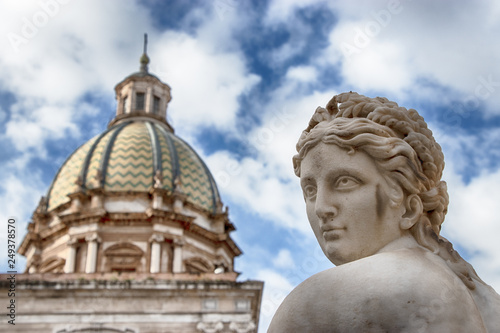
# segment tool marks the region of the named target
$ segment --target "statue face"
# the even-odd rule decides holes
[[[401,237],[404,233],[399,224],[404,212],[404,207],[391,205],[388,196],[390,188],[386,180],[371,157],[365,153],[360,151],[350,154],[345,150],[333,144],[319,143],[309,151],[301,163],[301,185],[305,199],[308,218],[317,239],[325,255],[336,265],[342,264],[372,255],[389,243]]]

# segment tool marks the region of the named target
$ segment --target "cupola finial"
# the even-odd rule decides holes
[[[140,59],[140,65],[141,63],[140,70],[142,72],[146,72],[147,74],[148,70],[149,58],[147,54],[147,35],[145,32],[144,37],[144,42],[143,53]]]

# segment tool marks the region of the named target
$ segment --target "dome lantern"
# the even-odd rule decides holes
[[[116,124],[132,117],[153,118],[167,125],[170,131],[174,132],[173,127],[166,121],[166,115],[168,104],[171,100],[170,87],[148,71],[148,66],[150,61],[147,52],[147,33],[144,36],[144,50],[140,60],[140,68],[139,72],[133,73],[115,86],[115,93],[117,102],[116,117],[107,125],[110,127]]]

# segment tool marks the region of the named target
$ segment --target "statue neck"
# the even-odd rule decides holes
[[[421,247],[417,242],[413,236],[409,234],[407,234],[389,243],[380,249],[377,253],[391,252],[402,249],[418,248],[422,248]]]

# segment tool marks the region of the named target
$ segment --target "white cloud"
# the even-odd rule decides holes
[[[295,145],[303,130],[305,129],[317,106],[325,106],[328,101],[332,98],[335,92],[321,92],[311,91],[303,88],[301,80],[295,80],[289,79],[272,93],[273,99],[266,104],[261,117],[262,122],[260,126],[256,127],[248,134],[246,138],[255,150],[260,158],[266,165],[266,167],[273,175],[282,179],[289,179],[298,185],[298,181],[293,172],[292,161],[292,157],[296,154]]]
[[[432,129],[437,142],[441,145],[445,156],[445,160],[452,170],[459,174],[469,174],[469,176],[475,176],[473,172],[478,173],[493,169],[498,167],[498,162],[500,159],[500,128],[496,127],[488,128],[484,128],[480,131],[475,133],[465,133],[465,131],[457,127],[446,130],[438,127],[433,123],[428,125]],[[466,122],[468,118],[464,118],[460,121]]]
[[[303,202],[297,183],[288,181],[282,181],[272,168],[260,161],[250,158],[245,158],[241,161],[237,160],[227,152],[219,151],[206,159],[221,192],[232,201],[248,211],[253,212],[266,219],[271,220],[284,227],[297,229],[306,231],[308,227],[303,223],[305,216],[302,208]]]
[[[63,139],[71,136],[75,137],[79,137],[79,130],[75,123],[71,122],[71,108],[62,108],[47,106],[34,110],[30,113],[14,114],[6,126],[6,137],[10,139],[17,150],[24,151],[33,147],[43,157],[45,154],[44,142],[48,139]]]
[[[281,249],[278,253],[277,257],[273,258],[273,263],[275,266],[280,268],[291,269],[295,267],[295,265],[291,252],[287,249]]]
[[[333,28],[330,35],[330,46],[318,61],[318,64],[338,64],[338,60],[342,58],[342,72],[347,83],[354,84],[353,90],[365,91],[369,90],[386,91],[393,94],[404,91],[416,98],[420,96],[420,80],[424,79],[456,90],[464,97],[471,96],[486,102],[489,108],[483,112],[499,115],[499,109],[495,106],[500,103],[500,70],[496,64],[500,55],[500,44],[489,42],[495,40],[500,29],[498,5],[493,2],[472,3],[463,1],[458,5],[452,5],[448,2],[412,1],[405,1],[382,3],[365,1],[361,7],[358,3],[335,2],[330,5],[338,12],[339,22]],[[390,7],[390,3],[399,3],[398,7]]]
[[[289,68],[285,76],[288,79],[296,80],[304,82],[313,82],[317,80],[318,73],[317,72],[316,68],[315,68],[311,66],[295,66],[297,67],[293,67]]]
[[[341,61],[340,68],[346,90],[358,90],[362,93],[371,90],[383,90],[393,95],[399,92],[410,84],[415,77],[408,71],[409,59],[403,45],[392,40],[378,40],[365,32],[372,22],[378,22],[368,16],[369,21],[359,19],[355,20],[344,21],[333,28],[329,36],[330,45],[319,58],[317,62],[322,66],[336,65]]]
[[[184,33],[166,32],[158,43],[154,57],[163,69],[162,79],[173,87],[172,92],[173,97],[168,111],[175,124],[183,124],[184,130],[189,126],[191,129],[200,126],[207,126],[228,131],[234,130],[237,113],[239,109],[238,98],[243,94],[248,93],[253,86],[261,79],[253,74],[249,73],[239,53],[233,52],[220,52],[208,47],[195,38]]]
[[[500,290],[500,259],[498,255],[500,251],[500,244],[497,239],[500,234],[500,219],[497,211],[500,194],[500,169],[493,173],[483,173],[465,185],[459,176],[451,170],[446,172],[445,177],[450,195],[450,206],[443,228],[442,234],[465,249],[470,254],[470,262],[484,281],[493,286],[496,290]]]
[[[1,39],[0,45],[4,51],[1,58],[5,73],[0,79],[5,87],[19,96],[37,98],[49,103],[55,103],[72,101],[91,90],[98,89],[112,93],[111,87],[124,75],[128,74],[138,62],[141,50],[141,34],[137,33],[139,26],[141,31],[155,31],[150,26],[146,10],[139,6],[120,5],[115,1],[100,2],[96,1],[71,1],[64,5],[60,5],[58,10],[52,17],[47,14],[48,20],[45,25],[37,27],[34,18],[39,13],[46,13],[40,4],[46,2],[30,2],[31,6],[15,6],[2,3],[0,14],[1,30],[21,36],[27,42],[14,47],[7,38]],[[34,28],[33,36],[27,34],[30,23]],[[130,36],[137,36],[137,40],[131,40]],[[88,24],[90,17],[93,24]]]
[[[448,192],[450,196],[450,202],[448,212],[442,230],[442,235],[449,239],[455,245],[466,251],[460,255],[467,258],[484,281],[493,286],[496,290],[500,290],[500,259],[498,255],[500,248],[498,237],[500,233],[500,219],[496,210],[500,197],[500,171],[497,166],[491,167],[497,162],[500,155],[500,148],[498,144],[500,136],[500,132],[498,128],[483,129],[480,133],[472,134],[467,134],[460,130],[446,132],[438,128],[434,132],[437,141],[441,144],[445,157],[446,165],[443,176],[448,185]],[[465,174],[471,175],[471,169],[478,173],[465,182],[463,176]]]

